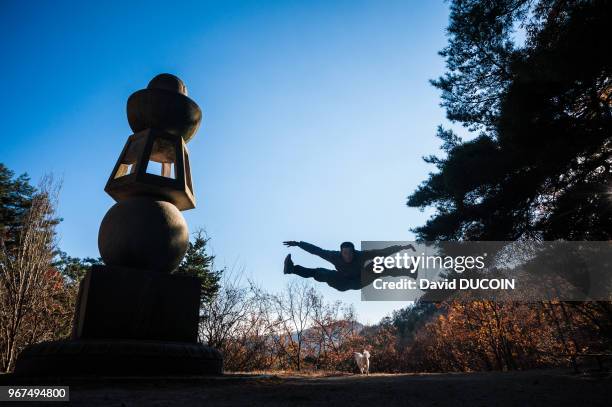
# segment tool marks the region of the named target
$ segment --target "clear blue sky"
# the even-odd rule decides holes
[[[305,240],[326,248],[336,248],[344,240],[412,240],[410,228],[422,224],[429,215],[405,206],[406,197],[434,169],[422,162],[421,157],[439,151],[434,127],[445,122],[438,91],[427,82],[444,72],[443,59],[436,53],[446,44],[447,4],[435,1],[254,1],[132,2],[11,2],[0,3],[1,62],[0,66],[2,134],[0,161],[18,173],[28,172],[35,183],[47,171],[63,177],[60,213],[64,220],[59,229],[61,248],[73,256],[98,256],[97,235],[100,221],[113,202],[102,189],[130,131],[125,114],[126,98],[160,72],[174,73],[186,82],[190,96],[200,104],[205,116],[198,134],[189,145],[198,208],[184,213],[191,229],[206,228],[219,266],[244,267],[248,276],[275,291],[291,278],[282,275],[282,260],[289,250],[280,244],[284,240]],[[403,303],[360,303],[360,292],[340,293],[319,284],[326,297],[354,303],[361,321],[374,322]],[[294,261],[306,266],[322,266],[326,263],[293,248]]]

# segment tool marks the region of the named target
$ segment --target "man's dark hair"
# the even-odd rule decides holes
[[[354,251],[355,251],[355,247],[353,243],[351,242],[344,242],[340,245],[341,251],[344,248],[350,248]]]

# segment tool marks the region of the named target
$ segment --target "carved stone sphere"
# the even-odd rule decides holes
[[[188,246],[189,233],[186,222],[180,211],[172,203],[141,197],[137,197],[118,202],[109,209],[102,221],[99,232],[98,241],[99,250],[102,258],[107,265],[138,269],[159,272],[170,272],[175,269],[183,258]]]

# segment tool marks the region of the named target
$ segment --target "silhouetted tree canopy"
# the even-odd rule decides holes
[[[203,302],[212,300],[219,290],[220,286],[219,281],[223,270],[214,270],[214,256],[207,253],[207,245],[210,239],[199,229],[194,235],[194,240],[189,243],[188,249],[184,258],[175,272],[195,276],[201,278],[202,284],[201,298]]]
[[[423,327],[424,323],[430,319],[435,313],[437,308],[432,302],[416,302],[415,304],[404,308],[393,311],[393,312],[390,318],[393,325],[396,329],[401,342],[405,344],[413,341],[416,333]]]
[[[440,54],[446,58],[447,74],[431,83],[442,91],[442,106],[446,108],[448,118],[468,128],[475,137],[464,141],[451,131],[440,127],[437,135],[442,141],[443,157],[428,156],[426,160],[438,168],[408,199],[408,206],[422,208],[433,206],[438,210],[424,225],[413,230],[421,240],[515,240],[520,238],[583,240],[610,240],[612,233],[611,166],[612,158],[612,56],[609,43],[612,2],[602,1],[515,0],[493,1],[452,1],[449,29],[449,44]],[[525,34],[524,44],[519,44],[517,30]]]
[[[23,218],[30,207],[36,190],[30,183],[30,179],[26,173],[16,177],[14,172],[7,168],[4,164],[0,163],[0,238],[9,249],[15,242],[20,227],[23,221]]]
[[[78,284],[93,265],[102,265],[103,261],[100,257],[96,258],[92,258],[88,257],[83,259],[69,256],[66,252],[59,251],[55,265],[58,270],[67,281],[68,284]]]

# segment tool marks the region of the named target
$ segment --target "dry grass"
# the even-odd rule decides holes
[[[350,376],[355,374],[343,371],[315,370],[304,370],[300,371],[290,370],[255,370],[253,371],[225,371],[224,374],[238,376],[276,376],[285,377],[308,378],[337,377]]]

